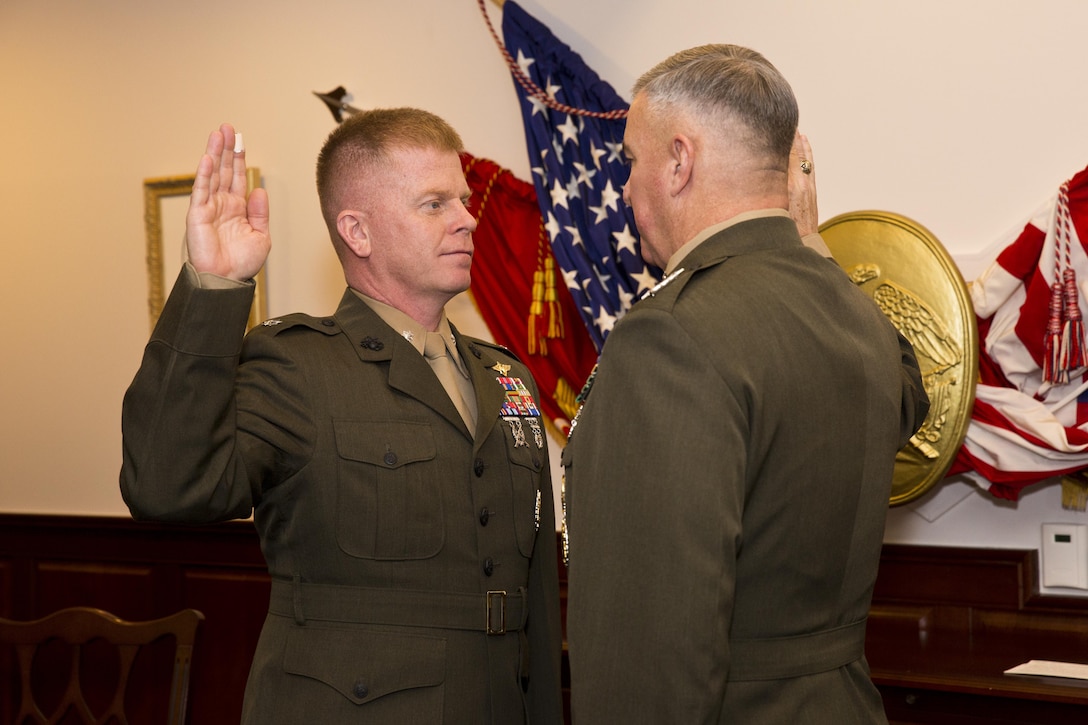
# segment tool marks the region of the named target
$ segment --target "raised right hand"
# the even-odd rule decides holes
[[[256,188],[247,196],[245,151],[234,152],[235,132],[231,125],[225,124],[209,135],[206,151],[198,165],[186,219],[186,242],[189,260],[197,272],[207,272],[238,281],[251,280],[265,263],[271,247],[269,231],[269,207],[267,193],[263,188]]]

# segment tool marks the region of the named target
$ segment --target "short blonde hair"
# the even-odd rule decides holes
[[[391,151],[400,148],[436,149],[461,154],[463,150],[463,142],[458,133],[445,121],[433,113],[420,109],[403,107],[362,111],[350,116],[329,134],[318,156],[316,167],[316,183],[323,216],[334,242],[337,238],[336,223],[344,190],[357,184],[362,176],[388,160]]]

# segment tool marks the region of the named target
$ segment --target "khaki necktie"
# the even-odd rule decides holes
[[[424,350],[425,357],[471,432],[475,430],[475,400],[470,381],[461,375],[450,358],[443,338],[438,332],[427,332]]]

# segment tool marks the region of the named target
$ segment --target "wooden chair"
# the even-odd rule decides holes
[[[185,724],[192,651],[197,630],[204,617],[199,610],[185,609],[165,618],[146,621],[125,621],[103,610],[87,607],[74,607],[60,610],[41,619],[30,621],[16,621],[0,618],[0,644],[12,645],[18,661],[20,692],[14,725],[23,725],[27,722],[43,725],[60,722],[69,715],[88,725],[128,725],[125,699],[134,661],[142,648],[164,637],[172,636],[175,642],[172,680],[170,689],[168,717],[157,716],[157,721],[173,725]],[[89,644],[99,641],[115,648],[119,667],[111,701],[102,713],[96,715],[88,701],[84,673],[80,670]],[[55,639],[69,646],[71,652],[68,667],[50,668],[49,677],[59,674],[64,690],[50,715],[45,714],[34,686],[35,659],[46,644]]]

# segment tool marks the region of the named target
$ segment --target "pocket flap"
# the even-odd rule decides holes
[[[436,445],[430,424],[400,421],[335,420],[334,425],[337,451],[343,458],[372,464],[385,468],[395,468],[412,463],[434,459],[436,455]]]
[[[309,677],[325,683],[356,704],[370,702],[390,693],[416,688],[440,685],[444,680],[446,642],[444,638],[354,629],[334,629],[306,626],[297,628],[289,633],[284,656],[284,668],[287,673]]]

